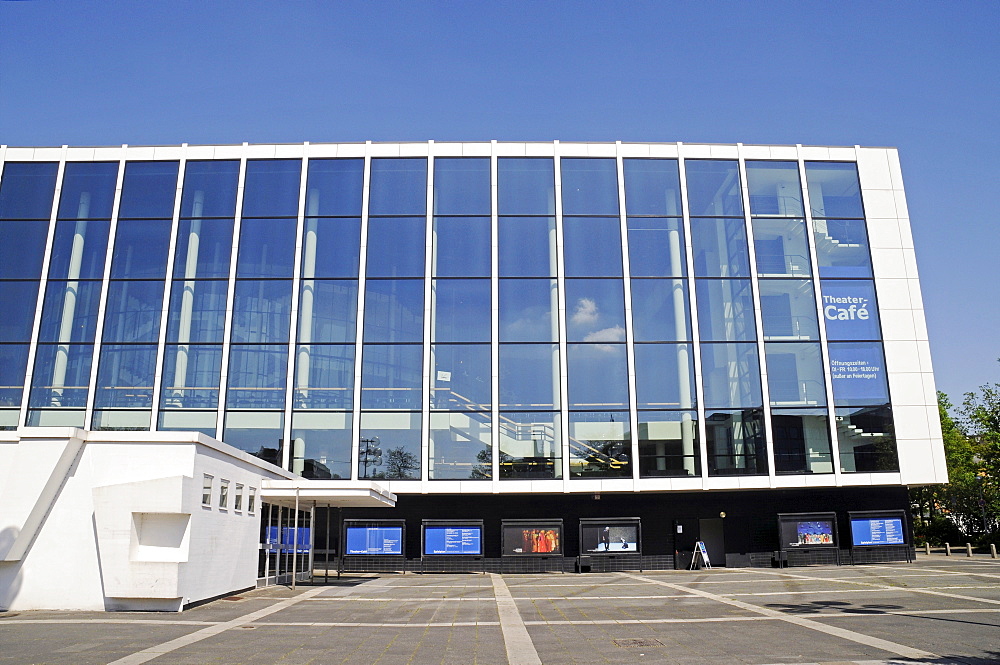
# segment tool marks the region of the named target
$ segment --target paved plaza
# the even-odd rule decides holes
[[[920,555],[915,564],[769,569],[727,569],[622,573],[509,575],[455,574],[405,574],[344,578],[327,586],[272,587],[218,600],[178,614],[57,612],[43,611],[0,613],[0,664],[269,664],[292,665],[339,663],[358,665],[629,663],[966,663],[1000,662],[1000,560]]]

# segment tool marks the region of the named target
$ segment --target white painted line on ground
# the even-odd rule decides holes
[[[683,592],[688,592],[761,615],[770,616],[795,625],[843,639],[873,647],[908,658],[937,658],[934,654],[905,645],[874,637],[853,631],[832,626],[798,616],[790,615],[705,591],[632,574],[623,573],[623,575],[637,580],[670,588]]]
[[[490,573],[492,580],[503,637],[509,665],[541,665],[540,659],[513,598],[501,575]]]

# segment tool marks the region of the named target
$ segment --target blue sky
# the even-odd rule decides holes
[[[994,206],[1000,175],[1000,135],[996,120],[1000,97],[1000,2],[731,2],[286,2],[158,0],[135,2],[0,1],[0,143],[11,145],[84,145],[392,140],[607,140],[772,143],[895,146],[900,149],[938,383],[955,401],[984,382],[1000,381],[1000,281],[997,277],[1000,219]]]

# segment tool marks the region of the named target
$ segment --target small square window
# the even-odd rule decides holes
[[[222,480],[220,485],[219,500],[219,508],[226,509],[228,506],[229,480]]]
[[[213,476],[204,473],[203,479],[203,483],[202,504],[210,507],[213,483]]]
[[[256,495],[257,489],[253,487],[249,487],[248,504],[248,511],[250,514],[254,514],[255,508],[256,499]]]
[[[234,511],[242,511],[243,495],[244,485],[239,483],[235,484],[234,505]]]

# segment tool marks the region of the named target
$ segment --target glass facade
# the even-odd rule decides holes
[[[876,290],[856,163],[829,161],[580,157],[376,157],[364,158],[171,160],[112,162],[6,162],[0,177],[0,298],[19,305],[0,324],[0,430],[25,425],[68,425],[98,429],[196,430],[312,478],[476,481],[676,478],[895,471],[898,462]]]

